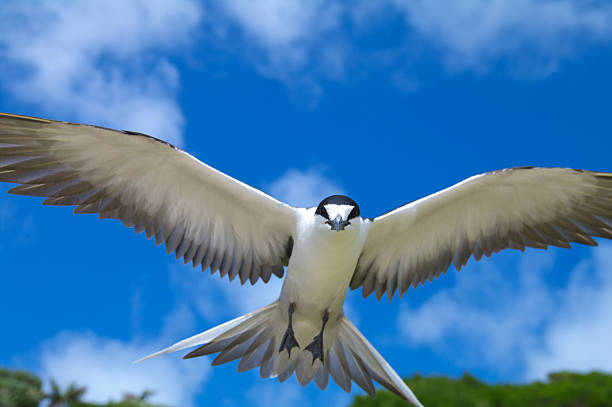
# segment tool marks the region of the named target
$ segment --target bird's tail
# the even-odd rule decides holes
[[[219,353],[212,363],[212,366],[240,359],[238,369],[239,373],[259,366],[261,378],[276,377],[282,382],[294,373],[302,387],[313,381],[320,388],[325,390],[330,375],[341,388],[349,393],[352,380],[374,398],[376,394],[372,381],[373,379],[391,391],[418,407],[423,407],[413,393],[398,375],[376,350],[349,320],[343,314],[335,321],[337,334],[325,336],[323,362],[319,359],[313,360],[311,352],[305,349],[293,349],[290,356],[286,350],[280,351],[280,343],[286,326],[281,322],[283,320],[278,301],[269,305],[181,341],[167,348],[138,360],[137,362],[199,345],[202,345],[183,357],[190,358]]]

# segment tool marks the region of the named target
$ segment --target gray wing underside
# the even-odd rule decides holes
[[[272,274],[282,277],[292,248],[292,237],[295,220],[294,209],[202,163],[190,155],[165,142],[143,134],[0,113],[0,181],[21,184],[8,191],[14,194],[45,197],[44,204],[76,206],[74,213],[97,213],[100,218],[118,219],[138,233],[144,232],[148,238],[154,237],[157,246],[165,242],[167,253],[175,252],[176,256],[212,272],[218,271],[231,280],[238,276],[242,284],[249,280],[253,285],[259,278],[267,282]]]
[[[492,172],[470,178],[454,186],[394,210],[374,220],[350,285],[352,289],[363,288],[363,295],[367,296],[374,292],[379,299],[386,293],[390,300],[397,290],[401,296],[409,289],[437,277],[452,265],[459,271],[472,256],[476,260],[508,248],[524,251],[526,247],[545,249],[549,246],[570,248],[572,242],[593,246],[597,245],[593,237],[612,238],[612,174],[562,168],[543,168],[521,167]]]

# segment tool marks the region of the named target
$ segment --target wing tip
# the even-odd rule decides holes
[[[132,362],[133,364],[137,364],[150,359],[168,354],[173,352],[172,347],[170,347],[151,354]]]
[[[146,356],[141,358],[131,362],[133,363],[131,364],[138,364],[147,360],[154,358],[158,356],[161,356],[161,351]]]

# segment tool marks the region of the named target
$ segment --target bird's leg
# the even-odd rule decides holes
[[[289,320],[287,329],[282,339],[280,344],[279,353],[286,349],[290,357],[291,352],[292,348],[297,347],[299,350],[299,345],[295,337],[292,325],[292,317],[295,310],[295,303],[290,303],[288,310],[288,318]]]
[[[325,326],[328,321],[329,317],[329,313],[327,309],[323,315],[322,322],[322,326],[319,334],[314,337],[312,342],[304,349],[310,351],[313,357],[313,364],[318,358],[324,364],[323,341],[323,335]]]

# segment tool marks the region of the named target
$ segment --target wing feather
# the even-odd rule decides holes
[[[362,286],[364,297],[375,292],[378,299],[386,292],[390,300],[398,290],[401,297],[411,286],[416,286],[437,277],[452,265],[459,271],[472,256],[477,260],[507,248],[523,250],[527,247],[545,249],[549,246],[571,248],[571,243],[597,245],[593,237],[612,238],[612,174],[562,168],[544,168],[522,167],[502,170],[475,176],[437,193],[403,206],[377,218],[372,222],[368,236],[351,282],[352,290]]]
[[[295,220],[295,209],[204,164],[185,152],[169,144],[144,134],[0,113],[0,181],[20,184],[10,189],[9,193],[45,197],[44,205],[75,205],[74,213],[97,213],[100,218],[116,218],[139,233],[145,232],[148,239],[154,236],[156,244],[165,243],[167,252],[205,269],[209,267],[232,279],[239,275],[242,283],[260,278],[268,281],[271,276],[258,273],[262,268],[282,277],[290,248]]]

